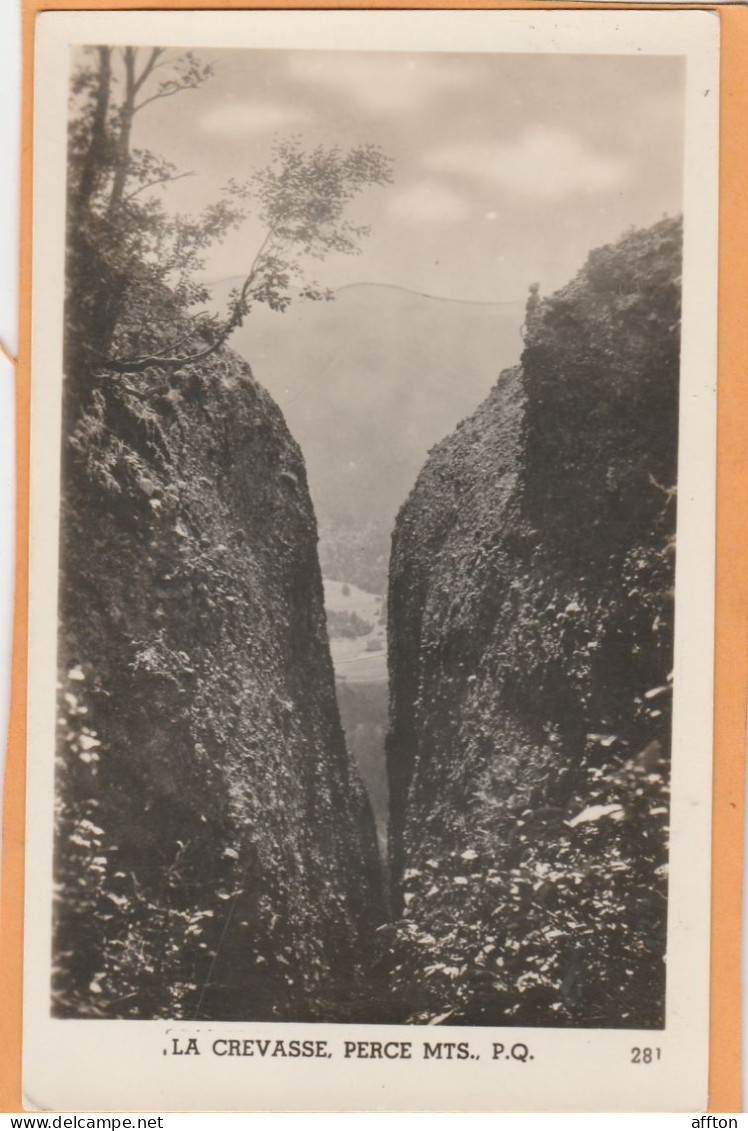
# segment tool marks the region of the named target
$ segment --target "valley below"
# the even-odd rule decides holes
[[[385,740],[388,722],[388,681],[385,601],[382,596],[340,581],[324,579],[324,592],[337,699],[348,748],[355,759],[367,790],[373,810],[380,854],[386,865],[389,801],[385,757]]]

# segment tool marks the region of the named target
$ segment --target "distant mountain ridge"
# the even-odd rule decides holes
[[[459,296],[438,295],[423,291],[402,284],[375,280],[362,280],[357,282],[343,284],[339,287],[329,288],[331,294],[336,296],[345,291],[362,288],[379,288],[408,294],[438,302],[455,303],[463,305],[495,307],[508,306],[520,306],[526,300],[522,297],[505,300],[464,298]],[[230,285],[241,285],[245,277],[242,273],[211,280],[206,280],[205,285],[214,290],[217,288],[222,290]],[[296,292],[298,298],[301,294],[300,288],[290,288]]]

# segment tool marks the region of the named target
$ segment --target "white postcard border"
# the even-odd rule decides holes
[[[142,1110],[664,1110],[695,1110],[706,1103],[712,718],[717,270],[717,160],[719,21],[710,12],[477,12],[109,12],[43,13],[37,22],[35,132],[29,658],[28,821],[27,828],[24,1071],[26,1102],[37,1109]],[[482,1059],[448,1064],[419,1060],[422,1041],[435,1035],[421,1026],[347,1026],[323,1024],[60,1020],[49,1015],[53,768],[55,712],[58,538],[68,47],[84,42],[309,49],[686,55],[687,59],[683,329],[680,416],[671,872],[669,904],[667,1018],[665,1031],[459,1028],[439,1027],[441,1039],[469,1040]],[[230,1036],[328,1039],[332,1060],[259,1061],[215,1056],[209,1051],[213,1039]],[[377,1062],[342,1058],[344,1039],[412,1041],[412,1059]],[[533,1060],[491,1061],[492,1042],[526,1043]],[[163,1053],[173,1036],[198,1036],[202,1056],[177,1058]],[[633,1045],[661,1046],[662,1059],[654,1069],[629,1063]]]

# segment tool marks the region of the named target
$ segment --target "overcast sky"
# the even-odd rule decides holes
[[[196,175],[168,188],[170,206],[190,212],[211,201],[229,176],[240,180],[268,160],[273,140],[296,134],[305,145],[378,143],[394,162],[394,184],[365,191],[355,215],[374,229],[359,258],[338,257],[314,269],[323,286],[368,281],[390,283],[450,297],[497,302],[523,298],[530,282],[538,281],[546,292],[566,282],[579,269],[589,250],[615,238],[631,225],[646,225],[681,210],[684,63],[675,57],[425,54],[254,50],[198,51],[200,60],[214,64],[215,76],[199,89],[151,105],[138,114],[134,144],[149,147]],[[211,257],[209,272],[214,278],[241,273],[257,248],[260,230],[251,223]]]

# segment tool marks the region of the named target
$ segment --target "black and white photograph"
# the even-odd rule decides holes
[[[94,1043],[108,1022],[170,1022],[168,1053],[186,1052],[204,1026],[254,1038],[268,1022],[294,1025],[280,1058],[314,1056],[305,1045],[351,1026],[368,1048],[339,1054],[374,1059],[390,1029],[428,1060],[494,1060],[534,1034],[620,1032],[627,1060],[658,1061],[679,1008],[683,962],[672,935],[708,905],[708,875],[673,882],[671,789],[679,782],[698,838],[709,817],[709,718],[673,729],[673,697],[704,703],[710,687],[684,675],[710,659],[705,635],[686,641],[688,601],[708,592],[710,520],[710,453],[697,438],[710,422],[712,136],[689,143],[689,52],[661,34],[631,46],[647,16],[631,16],[631,36],[577,13],[555,41],[538,13],[522,47],[510,47],[529,13],[514,14],[507,38],[482,32],[507,13],[411,13],[403,39],[384,39],[399,13],[375,13],[370,37],[355,13],[265,13],[273,28],[318,20],[309,38],[266,34],[259,12],[245,34],[194,34],[196,15],[150,17],[83,14],[54,49],[60,77],[43,136],[56,158],[37,168],[37,208],[53,197],[55,320],[33,331],[59,353],[35,385],[55,427],[31,433],[56,485],[34,576],[47,579],[46,666],[55,668],[55,727],[35,749],[52,807],[45,824],[47,972],[32,991],[63,1042],[77,1020]],[[468,49],[443,31],[419,45],[419,29],[438,14],[479,30]],[[705,169],[701,205],[706,231],[684,267],[684,244],[699,227],[687,163]],[[709,17],[682,13],[684,31],[713,67]],[[686,397],[686,345],[697,337],[699,307],[705,341]],[[700,585],[683,553],[703,540],[707,589]],[[697,1013],[707,970],[704,948],[691,971]],[[51,722],[52,700],[32,699],[32,710]],[[344,31],[325,36],[325,15]]]

